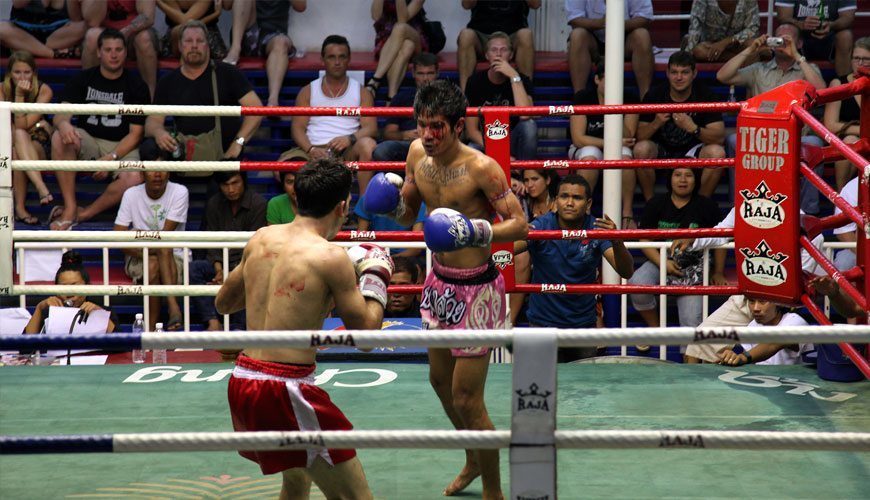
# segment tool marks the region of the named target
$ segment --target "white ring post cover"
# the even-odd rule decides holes
[[[0,128],[0,255],[9,260],[9,266],[0,266],[0,295],[7,295],[11,293],[13,282],[13,272],[12,267],[13,245],[12,234],[14,222],[13,212],[11,160],[12,150],[12,128],[11,102],[0,102],[0,124],[5,124],[5,127]]]
[[[556,499],[556,469],[555,434],[557,343],[555,331],[536,332],[532,333],[515,330],[514,345],[514,363],[512,392],[512,414],[510,460],[511,498],[515,500],[531,498]]]

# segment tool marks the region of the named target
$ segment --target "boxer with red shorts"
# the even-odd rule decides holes
[[[215,300],[218,313],[228,314],[247,309],[248,330],[320,330],[326,317],[334,307],[347,329],[380,329],[393,265],[388,253],[375,245],[364,244],[346,251],[330,242],[339,231],[349,211],[352,173],[339,159],[327,158],[309,162],[296,176],[297,216],[292,223],[260,228],[246,244],[241,263],[227,276]],[[316,346],[313,336],[311,348],[247,347],[238,358],[227,390],[233,425],[236,431],[304,431],[351,430],[352,425],[325,392],[314,385]],[[355,450],[315,449],[299,451],[240,451],[242,456],[259,464],[264,474],[282,473],[281,498],[307,498],[313,481],[327,498],[371,499],[372,495]]]

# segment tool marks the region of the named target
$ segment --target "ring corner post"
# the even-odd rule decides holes
[[[754,97],[747,102],[737,117],[737,148],[735,162],[735,205],[734,242],[738,273],[738,288],[746,295],[787,304],[799,304],[802,291],[802,275],[799,237],[800,233],[800,134],[802,123],[793,110],[793,106],[803,106],[814,93],[812,86],[805,82],[795,81]]]
[[[556,498],[556,464],[555,433],[556,425],[557,339],[555,330],[536,329],[531,331],[514,331],[514,364],[512,390],[510,465],[510,482],[511,498]]]
[[[12,234],[14,227],[13,207],[12,174],[11,160],[12,156],[12,127],[8,125],[12,124],[11,102],[0,102],[0,123],[7,124],[7,127],[0,128],[0,255],[13,257],[13,241]],[[12,265],[8,266],[0,266],[0,295],[7,295],[12,293],[13,277]]]

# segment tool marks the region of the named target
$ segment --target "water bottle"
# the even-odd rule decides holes
[[[178,139],[177,131],[174,128],[171,134],[172,138],[176,141],[176,145],[175,149],[171,153],[173,160],[183,160],[185,155],[184,145],[183,145],[181,140]]]
[[[141,335],[144,331],[144,321],[142,313],[137,313],[132,327],[132,333]],[[146,351],[143,349],[134,349],[132,352],[132,359],[133,363],[140,364],[145,362]]]
[[[729,88],[729,102],[736,102],[735,91],[735,87],[736,86],[732,85]]]
[[[167,364],[167,353],[166,349],[152,349],[152,364],[156,364],[163,365]],[[155,328],[155,333],[159,334],[163,333],[163,323],[156,323]]]

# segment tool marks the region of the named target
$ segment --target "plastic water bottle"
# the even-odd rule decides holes
[[[152,349],[152,364],[158,364],[163,365],[167,364],[167,353],[166,349]],[[163,333],[163,323],[156,323],[155,328],[155,333]]]
[[[729,102],[736,102],[735,90],[735,86],[731,85],[729,88]]]
[[[141,335],[144,331],[144,321],[142,313],[137,313],[132,327],[132,333]],[[134,349],[132,352],[132,359],[133,363],[140,364],[145,362],[146,352],[144,349]]]

